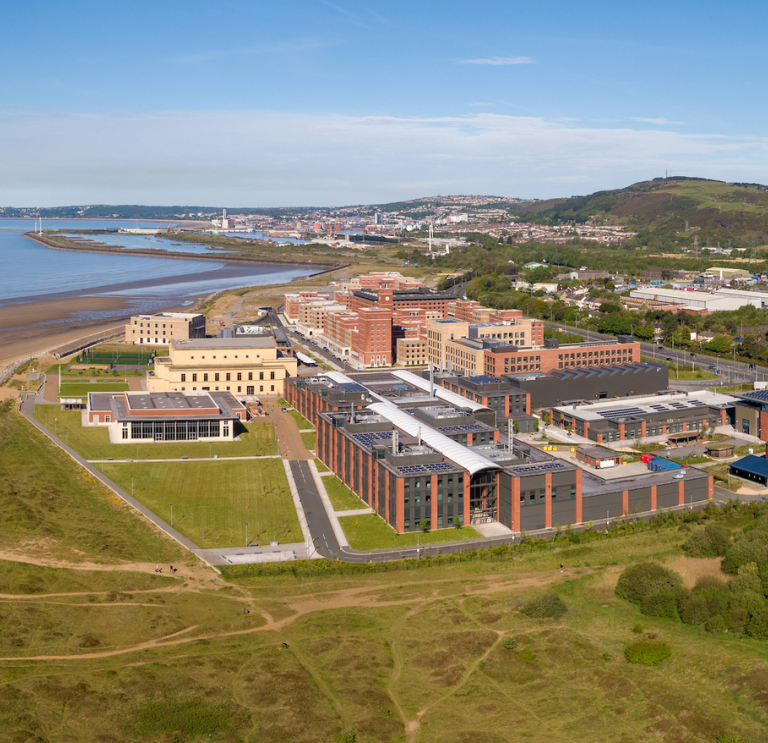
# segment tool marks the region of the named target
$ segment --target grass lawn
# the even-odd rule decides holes
[[[669,368],[669,376],[670,380],[675,379],[687,380],[706,379],[714,379],[720,376],[710,371],[705,371],[704,369],[700,369],[697,363],[695,370],[691,364],[679,364],[679,372],[675,362],[670,362],[666,360],[650,358],[644,356],[642,360],[655,363],[666,364]]]
[[[355,509],[363,509],[369,507],[360,498],[335,476],[321,478],[324,486],[335,511],[341,511]]]
[[[316,433],[313,431],[309,432],[302,432],[301,434],[305,445],[307,449],[312,450],[316,450]]]
[[[104,474],[130,493],[132,476],[134,497],[170,524],[173,505],[173,526],[202,548],[246,546],[246,524],[248,524],[248,540],[263,544],[273,540],[283,543],[302,542],[303,538],[282,462],[279,458],[266,460],[158,463],[106,464]]]
[[[136,378],[140,378],[144,376],[144,372],[140,371],[119,371],[115,370],[111,371],[101,368],[89,368],[85,369],[65,368],[62,373],[62,377],[78,377],[97,378],[101,377],[108,378],[124,378],[129,377]]]
[[[123,560],[178,560],[182,552],[174,543],[164,537],[92,476],[75,463],[21,416],[9,401],[0,405],[0,511],[4,525],[0,531],[0,549],[20,549],[25,554],[76,562],[86,560],[107,563]]]
[[[330,471],[328,467],[319,459],[314,459],[316,466],[318,472],[326,472]]]
[[[482,537],[477,531],[470,527],[440,529],[424,533],[411,532],[404,534],[398,534],[379,517],[375,514],[363,514],[359,516],[344,516],[339,519],[350,546],[354,549],[363,551],[384,548],[392,548],[412,546],[419,544],[432,544],[478,538]]]
[[[729,464],[724,463],[719,464],[706,468],[707,473],[714,475],[715,485],[734,492],[737,491],[743,486],[748,483],[732,476],[729,479]]]
[[[74,383],[64,382],[61,384],[59,396],[65,398],[76,397],[83,398],[87,396],[89,392],[120,392],[129,390],[129,385],[124,382],[100,382],[91,384],[87,383]]]
[[[297,411],[295,410],[289,410],[288,414],[292,416],[297,423],[300,430],[313,430],[315,426],[305,418]]]
[[[81,411],[60,411],[57,406],[39,405],[35,409],[35,418],[51,431],[56,433],[81,455],[90,460],[112,457],[116,459],[149,459],[191,457],[206,457],[217,454],[221,457],[250,456],[258,452],[262,455],[278,453],[272,424],[263,420],[253,420],[245,425],[246,432],[240,434],[240,441],[223,441],[210,444],[203,442],[174,442],[127,444],[111,444],[106,427],[81,427]]]

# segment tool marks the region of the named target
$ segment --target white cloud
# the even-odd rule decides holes
[[[458,61],[457,64],[477,65],[489,65],[496,66],[513,65],[532,64],[534,63],[532,59],[524,56],[513,57],[509,57],[493,56],[495,57],[472,59],[467,59]]]
[[[44,205],[88,203],[125,203],[254,206],[370,203],[440,193],[489,193],[546,198],[617,187],[663,174],[670,165],[676,173],[751,182],[768,182],[768,138],[686,134],[660,129],[583,127],[571,122],[479,112],[465,116],[415,118],[269,112],[160,112],[148,117],[119,112],[82,116],[46,111],[14,111],[0,109],[0,205]]]
[[[657,125],[681,125],[686,122],[672,121],[665,118],[657,118],[635,117],[629,117],[628,120],[637,122],[641,123],[645,123]]]

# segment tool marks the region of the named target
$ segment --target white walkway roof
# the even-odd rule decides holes
[[[467,408],[472,411],[483,410],[489,409],[487,407],[442,387],[436,383],[434,391],[435,396],[458,407]],[[408,371],[402,370],[396,370],[391,373],[406,382],[421,389],[426,392],[430,392],[430,382],[423,378]]]

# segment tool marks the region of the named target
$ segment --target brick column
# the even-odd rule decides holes
[[[644,419],[641,423],[641,438],[645,438],[647,434],[647,423]]]
[[[657,486],[652,484],[651,489],[651,510],[653,511],[657,510]]]
[[[521,518],[520,495],[520,482],[519,478],[511,477],[511,505],[512,521],[510,528],[515,532],[521,532]]]
[[[683,480],[678,481],[678,505],[682,506],[685,502],[685,485]]]
[[[619,432],[620,440],[624,440],[625,438],[625,424],[621,423],[619,425]]]
[[[471,446],[472,444],[472,435],[471,433],[467,433],[467,446]]]
[[[404,482],[403,478],[397,478],[396,483],[396,505],[395,528],[398,533],[404,533]]]
[[[526,413],[530,415],[530,394],[526,394],[525,399],[525,405]],[[551,419],[551,410],[550,412],[550,421]]]
[[[509,417],[510,413],[510,399],[509,395],[505,395],[504,400],[505,401],[504,406],[504,417]]]
[[[602,444],[603,442],[603,435],[602,433],[598,433],[596,436],[596,439],[598,444]]]
[[[552,501],[551,496],[552,492],[551,473],[547,473],[545,476],[545,525],[548,529],[552,527]]]
[[[389,524],[389,491],[391,474],[389,470],[385,470],[386,472],[385,478],[384,495],[384,520]],[[377,511],[378,514],[378,508]]]
[[[758,434],[760,439],[763,441],[768,441],[768,412],[761,411],[759,419],[760,430]]]
[[[629,505],[628,490],[622,490],[622,515],[626,516],[629,512]]]
[[[430,479],[431,481],[431,515],[430,513],[431,521],[431,528],[433,529],[437,528],[437,479],[437,475],[432,475]]]
[[[464,511],[462,515],[463,519],[463,525],[469,525],[471,520],[470,517],[470,474],[466,471],[464,474]]]
[[[589,427],[589,422],[584,422],[584,431],[583,436],[588,439]]]
[[[727,419],[726,410],[723,409],[720,411],[721,425],[725,425]]]
[[[712,475],[710,475],[708,479],[708,500],[710,500],[714,498],[714,479]]]
[[[687,431],[687,423],[688,422],[684,421],[682,423],[682,430],[683,432]]]
[[[576,472],[576,510],[575,523],[583,523],[582,508],[582,482],[583,470],[579,468]]]

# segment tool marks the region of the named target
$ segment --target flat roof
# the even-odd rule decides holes
[[[218,406],[209,393],[205,391],[190,393],[186,393],[179,391],[161,391],[159,392],[144,392],[124,393],[130,410],[148,411],[153,410],[173,410],[184,411],[204,409]]]
[[[752,474],[768,477],[768,459],[754,455],[749,455],[729,465],[735,469],[739,469]]]
[[[228,338],[184,339],[174,339],[173,342],[176,348],[185,350],[204,349],[209,349],[214,350],[227,349],[272,348],[276,347],[276,342],[273,336],[254,335],[256,336]]]
[[[664,394],[631,398],[623,398],[619,401],[615,400],[575,406],[571,405],[557,406],[555,410],[586,421],[599,421],[604,419],[617,420],[637,416],[661,413],[677,414],[704,406],[722,408],[733,405],[737,399],[731,396],[706,390],[700,390],[688,393]]]
[[[620,458],[621,455],[603,447],[597,446],[591,446],[585,445],[577,447],[577,452],[581,453],[593,458]]]

